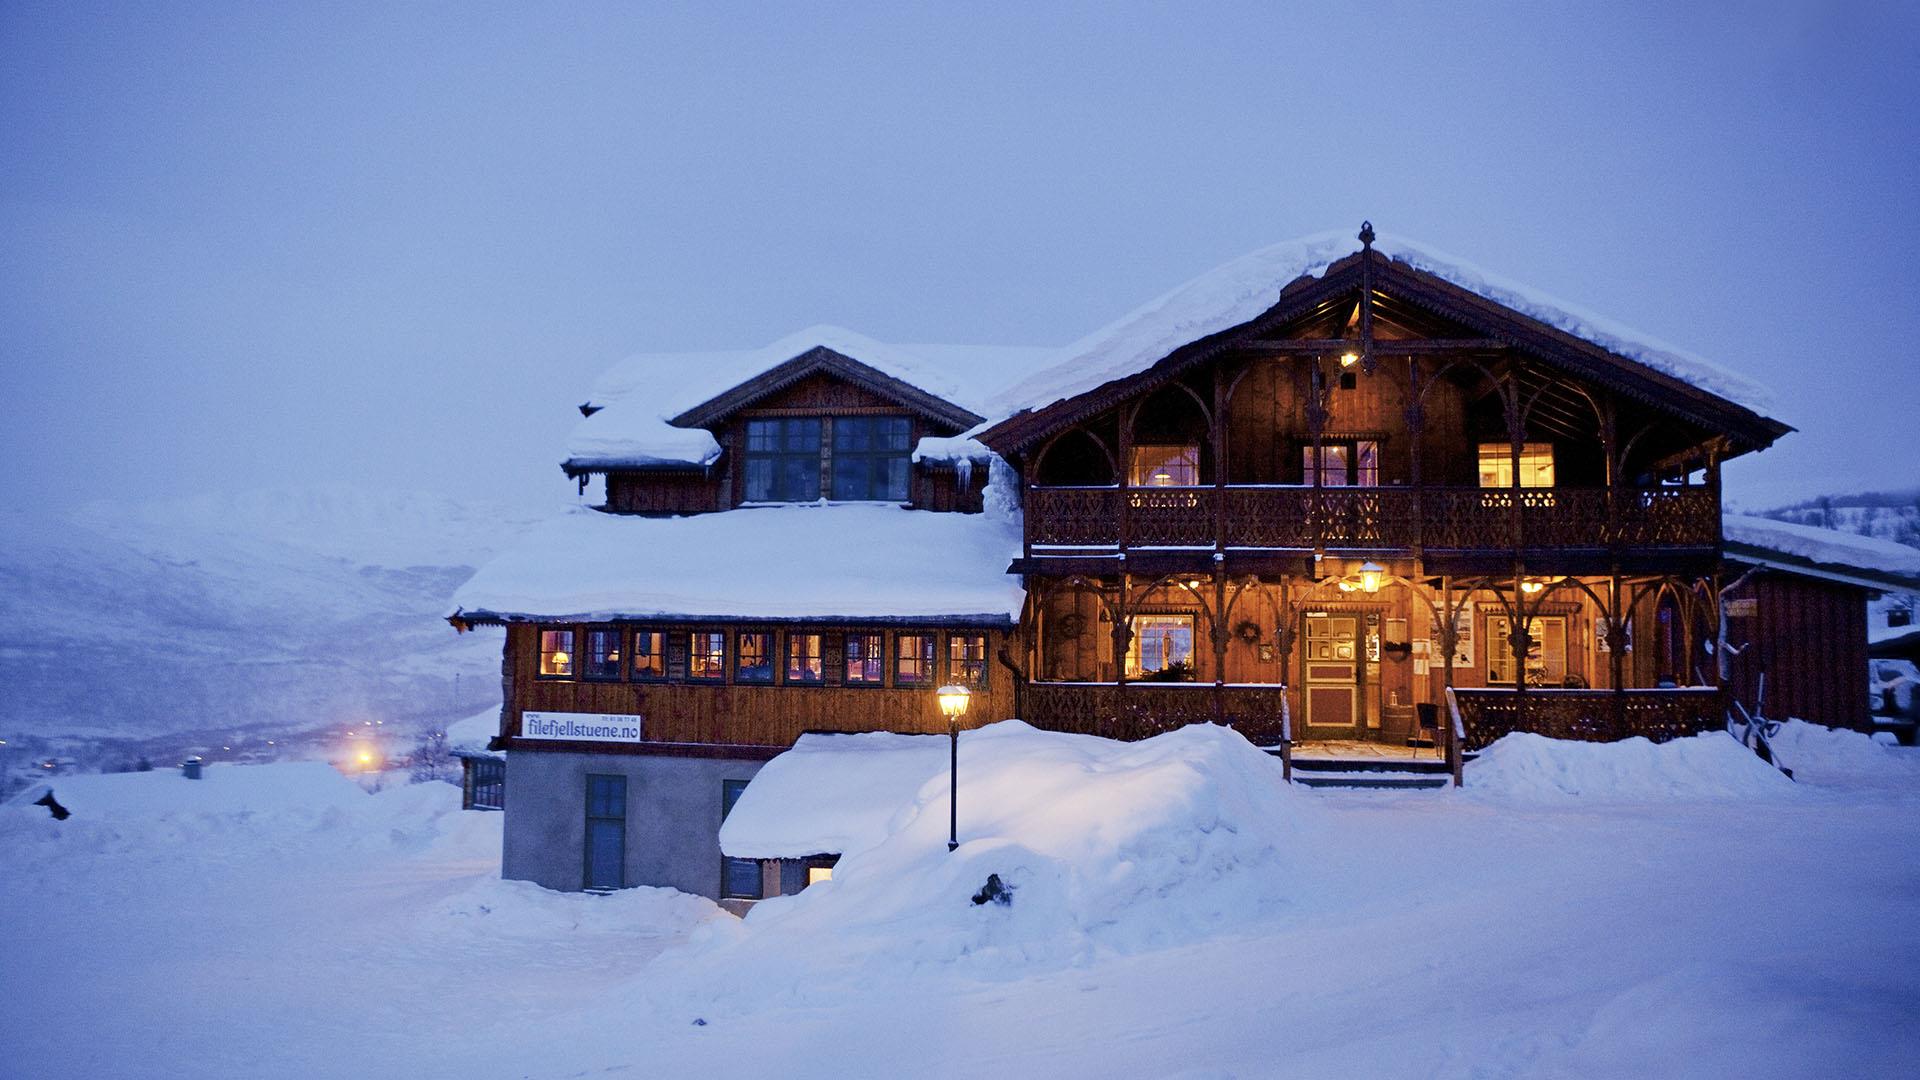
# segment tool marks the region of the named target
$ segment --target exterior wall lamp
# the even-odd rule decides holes
[[[957,685],[945,685],[935,692],[941,710],[948,720],[950,743],[950,833],[948,845],[949,853],[957,849],[957,740],[960,720],[964,717],[970,703],[970,692],[966,687]]]

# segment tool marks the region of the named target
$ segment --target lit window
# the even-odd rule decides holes
[[[1553,447],[1551,443],[1523,443],[1519,463],[1520,488],[1541,488],[1555,486]],[[1511,445],[1506,443],[1481,443],[1478,450],[1480,486],[1484,488],[1505,488],[1513,486],[1513,461]]]
[[[906,417],[835,418],[833,428],[832,498],[838,500],[867,500],[904,501],[908,496],[910,422]]]
[[[1374,487],[1379,485],[1379,443],[1374,440],[1343,440],[1323,443],[1320,447],[1316,465],[1315,447],[1309,444],[1302,447],[1303,483],[1307,485],[1318,483],[1323,487],[1344,486]]]
[[[763,887],[760,866],[756,860],[722,857],[722,895],[727,898],[758,899],[762,897]],[[722,809],[723,823],[750,782],[743,780],[723,780]]]
[[[665,633],[636,628],[632,636],[632,677],[637,681],[662,680],[666,677],[665,654]]]
[[[688,666],[688,679],[698,681],[720,682],[725,680],[725,634],[716,632],[695,632],[690,635]]]
[[[746,497],[748,501],[812,501],[820,498],[821,438],[821,420],[814,418],[785,418],[748,421],[745,459]]]
[[[949,636],[948,681],[973,689],[981,689],[986,686],[987,674],[987,636],[982,633],[956,633]]]
[[[621,631],[617,628],[590,629],[586,634],[587,653],[583,675],[590,679],[618,679],[621,675]]]
[[[1567,673],[1567,622],[1564,616],[1542,616],[1533,618],[1530,627],[1531,647],[1524,666],[1528,686],[1558,687],[1565,685]],[[1512,622],[1507,616],[1490,616],[1487,621],[1488,657],[1487,683],[1511,685],[1515,683],[1517,665],[1510,639]]]
[[[787,657],[785,681],[791,684],[820,684],[824,678],[824,665],[822,651],[822,635],[815,633],[807,634],[789,633],[787,637]]]
[[[845,683],[851,686],[881,686],[884,680],[883,634],[848,634],[844,641]]]
[[[811,886],[832,880],[833,870],[832,866],[810,865],[807,869],[806,886]]]
[[[902,634],[897,637],[894,683],[896,687],[918,687],[934,685],[934,634]]]
[[[540,652],[539,673],[541,677],[556,678],[572,678],[575,672],[574,630],[543,630],[540,635]]]
[[[737,636],[736,681],[743,683],[771,683],[773,679],[772,633],[760,631],[742,631]]]
[[[1199,484],[1199,446],[1192,444],[1182,445],[1139,445],[1132,448],[1129,476],[1130,487],[1195,486]]]
[[[1194,620],[1192,616],[1178,615],[1134,616],[1130,621],[1133,634],[1126,661],[1126,670],[1129,678],[1148,678],[1169,681],[1185,681],[1193,678]]]

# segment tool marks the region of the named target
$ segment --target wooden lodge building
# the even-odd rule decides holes
[[[1727,565],[1720,490],[1723,465],[1787,434],[1739,378],[1688,355],[1368,229],[1270,247],[1212,272],[1064,350],[889,346],[838,329],[813,328],[756,352],[637,357],[608,372],[587,403],[563,468],[583,486],[603,484],[605,502],[543,526],[460,590],[454,626],[505,625],[500,750],[508,751],[504,875],[563,889],[655,884],[746,900],[795,887],[773,869],[721,858],[717,827],[757,769],[807,731],[944,733],[933,689],[956,682],[974,691],[965,727],[1017,716],[1039,727],[1135,739],[1194,722],[1225,722],[1281,756],[1322,741],[1431,744],[1457,780],[1470,752],[1513,729],[1584,739],[1675,736],[1723,723],[1730,650],[1716,650]]]

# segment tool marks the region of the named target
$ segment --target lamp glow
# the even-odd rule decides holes
[[[1340,356],[1339,361],[1342,368],[1349,368],[1358,362],[1359,356],[1355,353],[1349,352]]]
[[[1523,593],[1530,595],[1534,595],[1543,591],[1546,587],[1545,582],[1533,580],[1523,580],[1520,587]]]
[[[966,713],[970,700],[970,692],[966,687],[955,685],[947,685],[936,690],[936,696],[943,715],[951,719],[958,719]]]
[[[1377,592],[1381,585],[1385,572],[1385,568],[1369,561],[1364,563],[1360,569],[1360,586],[1367,593],[1372,594]]]

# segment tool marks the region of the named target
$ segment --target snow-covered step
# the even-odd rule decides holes
[[[1296,765],[1293,779],[1294,783],[1310,787],[1369,789],[1415,789],[1444,788],[1451,783],[1450,773],[1415,772],[1373,769],[1359,770],[1322,770],[1300,771]]]

